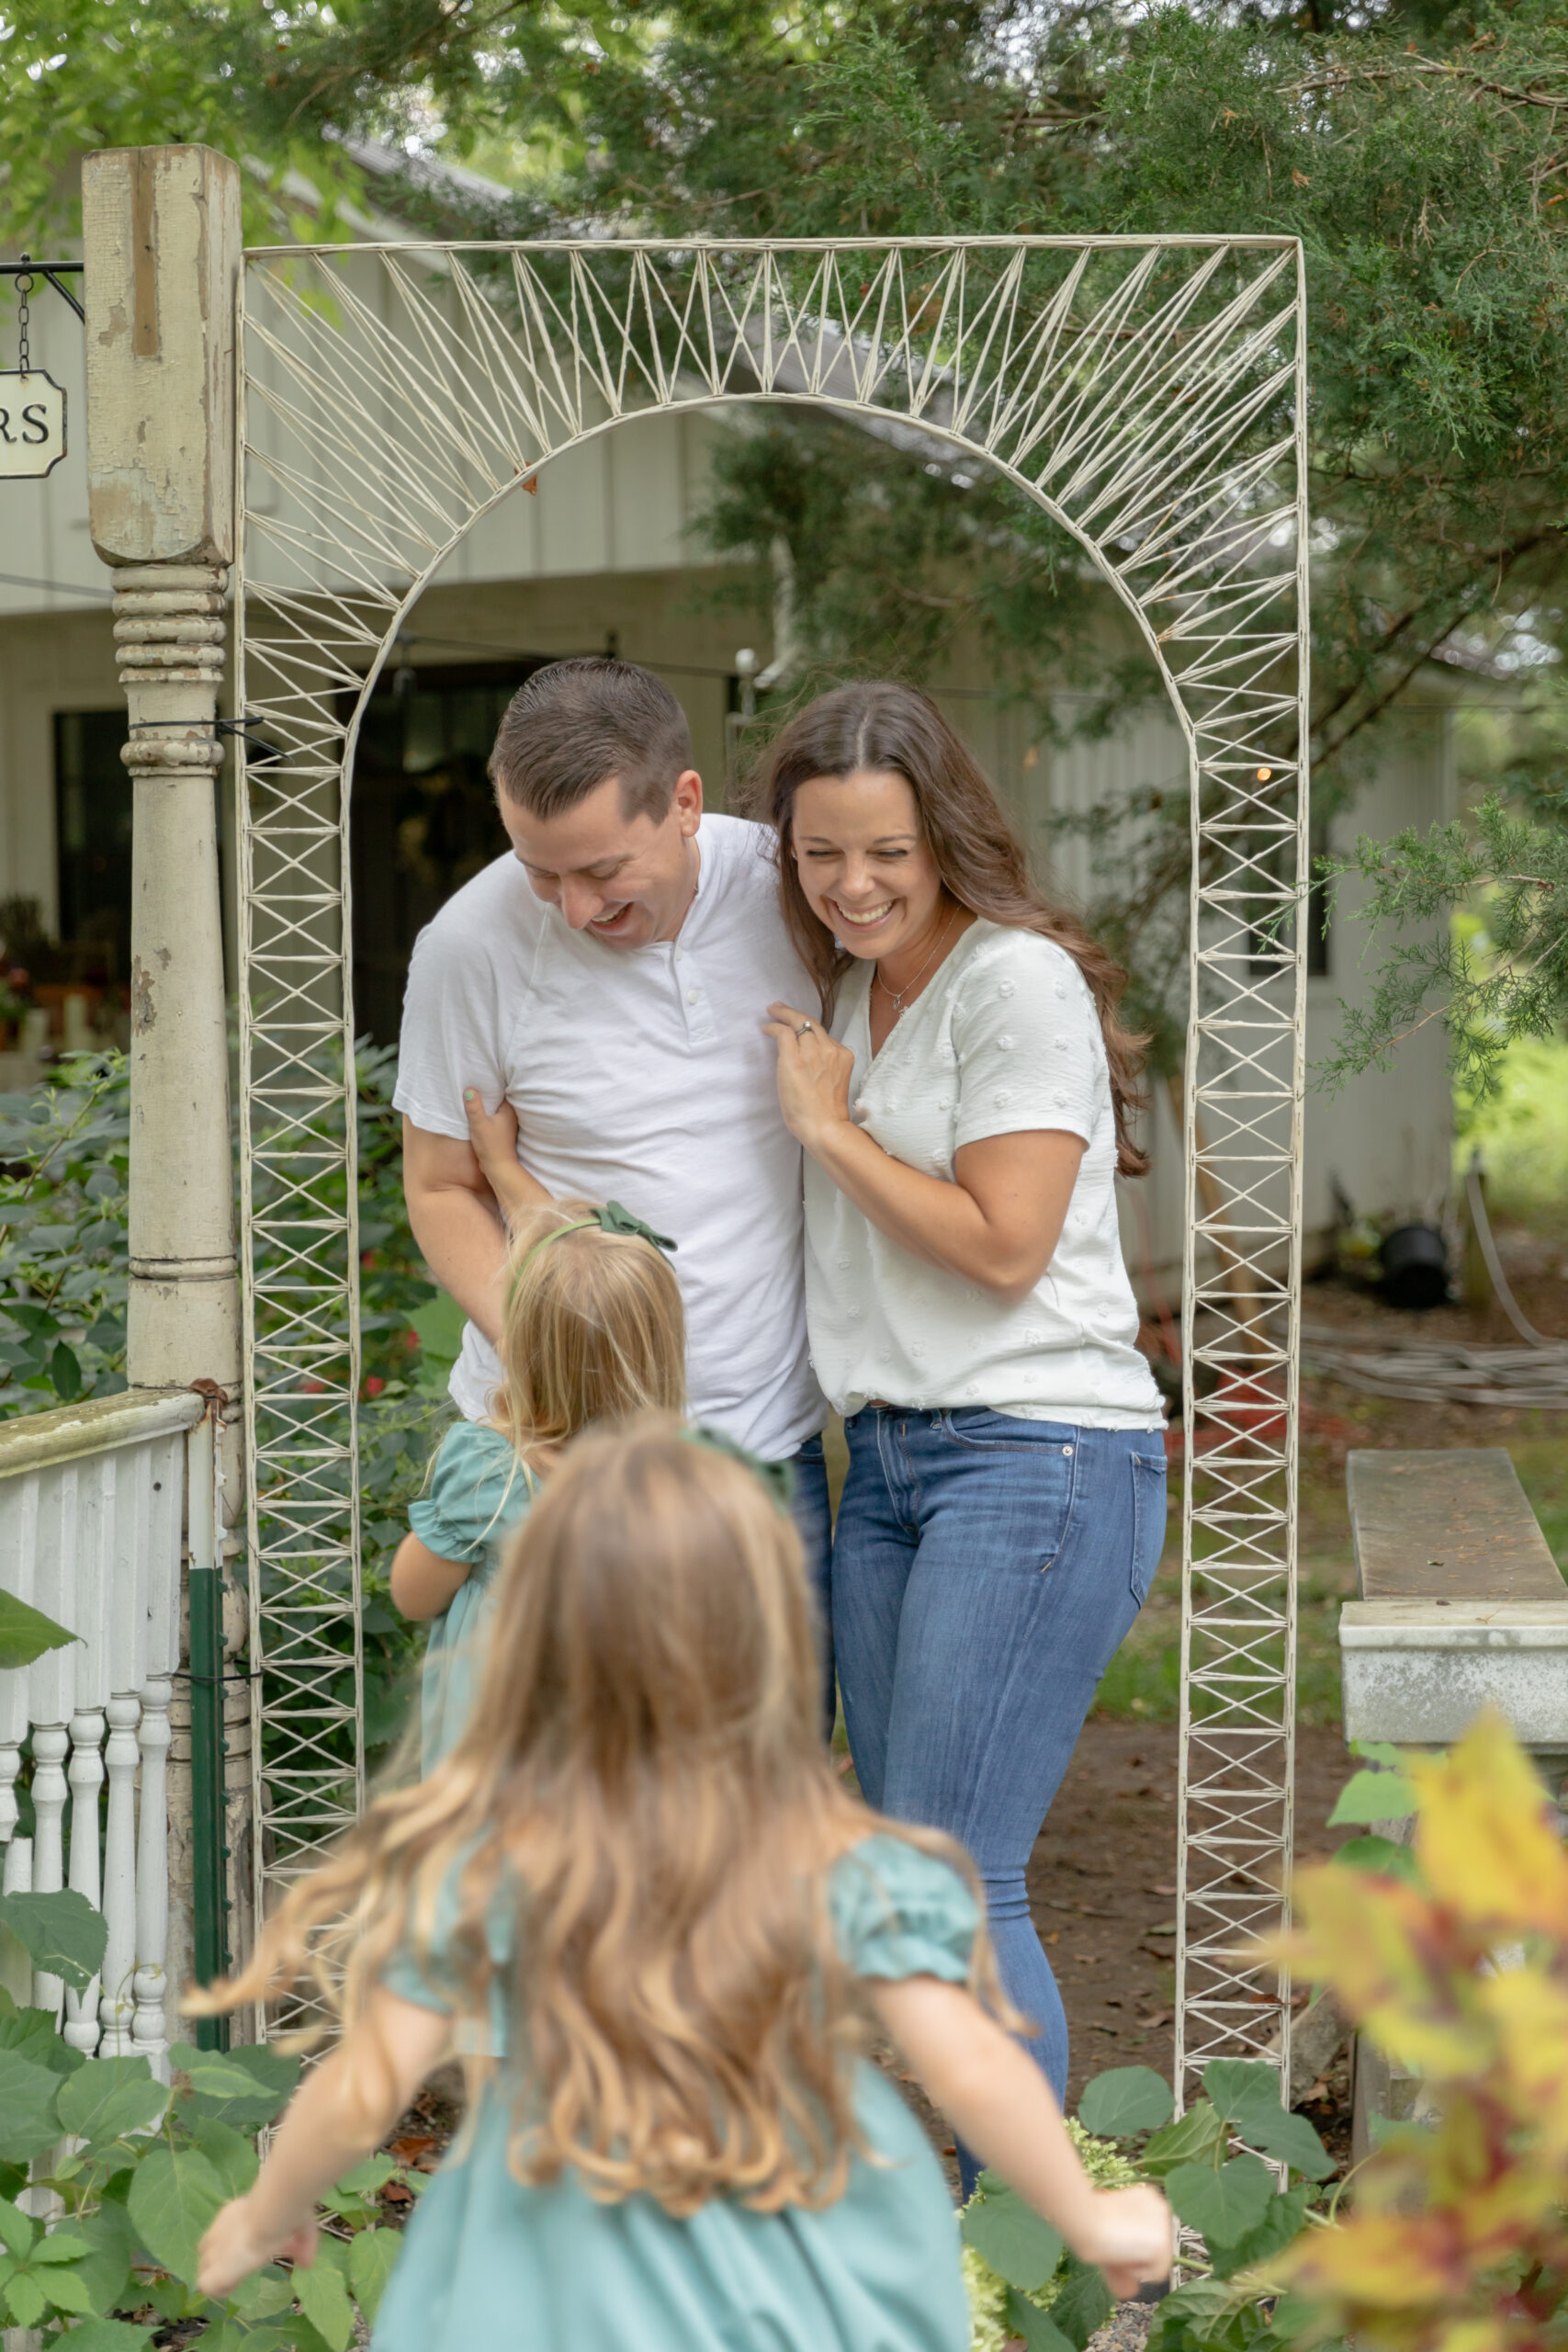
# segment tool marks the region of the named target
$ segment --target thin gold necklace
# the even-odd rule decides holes
[[[949,926],[945,919],[935,946],[918,972],[903,989],[896,993],[888,988],[881,974],[879,963],[874,970],[874,978],[894,1007],[894,1024],[901,1015],[905,1000],[917,989],[935,961],[938,950],[943,945]]]

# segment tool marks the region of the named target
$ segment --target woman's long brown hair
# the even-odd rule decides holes
[[[515,1923],[502,1987],[515,2058],[513,2167],[525,2182],[548,2183],[571,2167],[601,2201],[645,2190],[679,2216],[723,2193],[763,2211],[833,2200],[857,2147],[853,2068],[868,2034],[865,1999],[837,1948],[829,1897],[832,1864],[874,1829],[948,1859],[975,1889],[973,1868],[947,1838],[875,1817],[841,1785],[818,1732],[819,1668],[802,1554],[795,1531],[751,1471],[651,1414],[619,1433],[580,1438],[523,1523],[504,1563],[478,1702],[461,1743],[424,1782],[378,1798],[333,1858],[291,1890],[243,1973],[200,2004],[231,2007],[310,1980],[350,2020],[363,2009],[395,1951],[411,1951],[466,2028],[484,2032],[497,1965],[490,1947],[498,1915]],[[982,1928],[971,1981],[1009,2024]]]
[[[1031,877],[1025,851],[985,776],[931,699],[913,687],[894,682],[851,684],[824,694],[785,724],[769,749],[752,799],[777,835],[783,909],[788,931],[819,990],[824,1019],[829,1017],[839,982],[854,960],[810,910],[792,854],[792,820],[795,791],[812,778],[841,779],[860,772],[895,772],[908,783],[944,888],[958,904],[1000,926],[1028,930],[1054,941],[1074,959],[1091,991],[1101,1027],[1110,1075],[1120,1174],[1145,1174],[1150,1162],[1131,1135],[1131,1116],[1147,1099],[1137,1090],[1146,1040],[1126,1031],[1116,1016],[1127,976],[1075,915],[1045,899]]]

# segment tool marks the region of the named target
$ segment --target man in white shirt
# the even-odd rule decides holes
[[[770,838],[763,828],[705,811],[683,713],[662,682],[632,664],[591,658],[550,664],[526,682],[504,714],[491,763],[500,814],[513,846],[452,897],[415,943],[405,1001],[396,1105],[403,1114],[405,1194],[413,1230],[433,1272],[469,1318],[450,1390],[467,1418],[483,1419],[496,1380],[507,1213],[549,1198],[614,1199],[678,1244],[672,1261],[685,1305],[691,1413],[766,1460],[794,1464],[796,1517],[827,1621],[828,1496],[819,1435],[826,1410],[808,1361],[805,1321],[800,1152],[779,1114],[773,1051],[761,1023],[771,1001],[802,1001],[810,986],[782,920]],[[515,1159],[487,1182],[472,1142],[503,1104],[516,1116]]]

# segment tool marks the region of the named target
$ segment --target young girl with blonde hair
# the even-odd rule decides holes
[[[428,2074],[452,2052],[468,2054],[469,2111],[464,2133],[421,2202],[378,2318],[374,2352],[965,2352],[969,2330],[953,2210],[935,2155],[887,2076],[865,2061],[868,2036],[885,2028],[952,2121],[1122,2294],[1169,2269],[1170,2216],[1154,2188],[1091,2189],[1044,2078],[1005,2028],[971,1868],[947,1838],[878,1818],[842,1789],[818,1736],[817,1657],[799,1539],[753,1474],[660,1416],[575,1444],[510,1547],[474,1713],[453,1752],[425,1782],[379,1798],[334,1858],[292,1890],[244,1973],[207,2005],[238,2007],[309,1978],[338,2003],[346,2032],[295,2097],[255,2186],[220,2212],[202,2245],[200,2286],[217,2298],[278,2255],[312,2259],[317,2198],[385,2136]]]
[[[491,1613],[491,1586],[501,1547],[568,1442],[593,1422],[615,1422],[650,1408],[680,1412],[684,1405],[684,1325],[679,1289],[664,1251],[672,1246],[615,1204],[564,1202],[522,1216],[510,1248],[502,1340],[502,1383],[491,1396],[489,1420],[458,1422],[444,1436],[426,1490],[410,1510],[411,1532],[400,1545],[391,1571],[391,1597],[405,1617],[433,1621],[422,1681],[421,1765],[428,1772],[453,1744],[473,1702],[478,1649]]]

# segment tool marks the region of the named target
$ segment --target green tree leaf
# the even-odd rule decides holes
[[[166,2087],[153,2078],[146,2057],[90,2060],[61,2086],[58,2101],[59,2119],[69,2133],[95,2146],[107,2145],[130,2133],[149,2131],[160,2120],[169,2099]]]
[[[153,2260],[187,2286],[195,2285],[200,2238],[227,2199],[221,2183],[207,2158],[197,2149],[175,2150],[160,2142],[138,2164],[127,2200],[130,2216]]]
[[[372,2227],[357,2233],[348,2244],[348,2282],[367,2322],[373,2327],[385,2289],[402,2245],[402,2233],[384,2227]]]
[[[1052,2316],[1015,2289],[1009,2288],[1006,2298],[1004,2314],[1009,2335],[1021,2339],[1028,2352],[1073,2352],[1068,2338],[1057,2328]]]
[[[1174,2290],[1157,2306],[1147,2341],[1148,2352],[1178,2352],[1189,2339],[1187,2332],[1190,2327],[1193,2340],[1201,2343],[1209,2340],[1212,2324],[1232,2299],[1232,2290],[1217,2278],[1202,2278]]]
[[[78,2322],[61,2341],[69,2346],[69,2352],[145,2352],[152,2344],[154,2331],[152,2327],[107,2317],[92,2317]],[[209,2339],[203,2337],[203,2346]]]
[[[1139,2160],[1142,2171],[1157,2180],[1177,2167],[1195,2161],[1219,2145],[1226,2136],[1224,2121],[1212,2103],[1201,2099],[1149,2139]]]
[[[62,2081],[52,2071],[37,2064],[14,2051],[0,2049],[0,2158],[20,2163],[45,2153],[61,2136],[56,2102]]]
[[[101,1966],[107,1937],[107,1921],[80,1893],[69,1889],[53,1892],[28,1892],[0,1895],[0,1924],[10,1929],[32,1959],[35,1966],[61,1978],[73,1991],[86,1990]]]
[[[217,2117],[203,2117],[194,2125],[193,2137],[198,2149],[207,2158],[229,2199],[245,2195],[256,2180],[259,2166],[254,2140],[232,2125]]]
[[[23,2257],[29,2252],[39,2224],[24,2213],[8,2199],[0,2198],[0,2245],[13,2256]]]
[[[35,2274],[43,2291],[56,2311],[80,2316],[92,2311],[92,2300],[87,2284],[82,2278],[77,2268],[62,2264],[44,2267]]]
[[[1231,2122],[1236,2134],[1265,2154],[1284,2162],[1311,2180],[1327,2179],[1336,2167],[1309,2120],[1282,2108],[1278,2073],[1265,2062],[1218,2060],[1210,2063],[1203,2074],[1204,2087],[1218,2111]]]
[[[292,2282],[301,2310],[322,2338],[331,2352],[346,2352],[355,2334],[355,2319],[347,2276],[347,2248],[341,2240],[324,2236],[318,2240],[315,2260],[309,2267],[296,2264]]]
[[[36,2327],[44,2318],[47,2306],[43,2291],[30,2271],[16,2271],[4,2279],[4,2295],[12,2318],[21,2327]]]
[[[1210,2250],[1216,2275],[1226,2279],[1257,2264],[1264,2263],[1294,2241],[1303,2228],[1311,2189],[1303,2183],[1272,2198],[1259,2223],[1228,2247],[1213,2246]]]
[[[78,2071],[86,2062],[85,2053],[73,2050],[59,2033],[52,2013],[37,2007],[19,2007],[0,1989],[0,2050],[11,2050],[62,2077]]]
[[[79,2266],[79,2275],[87,2290],[90,2310],[100,2314],[110,2314],[122,2296],[141,2247],[125,2204],[106,2197],[90,2214],[75,2216],[73,2226],[86,2242],[89,2250]]]
[[[50,1377],[57,1394],[63,1403],[73,1403],[82,1395],[83,1380],[80,1362],[73,1349],[62,1339],[52,1351],[49,1363]]]
[[[299,2062],[264,2046],[242,2045],[227,2052],[205,2052],[182,2042],[170,2048],[170,2064],[189,2081],[188,2101],[195,2114],[213,2117],[243,2128],[270,2121],[279,2112],[299,2076]]]
[[[1381,1835],[1351,1838],[1341,1844],[1332,1858],[1336,1864],[1356,1870],[1371,1870],[1414,1883],[1419,1883],[1420,1870],[1411,1847]]]
[[[1407,1818],[1418,1809],[1416,1792],[1413,1783],[1402,1773],[1385,1770],[1359,1770],[1341,1790],[1328,1821],[1328,1826],[1368,1825]]]
[[[1078,2101],[1078,2120],[1085,2129],[1099,2137],[1117,2138],[1156,2129],[1168,2121],[1173,2112],[1173,2095],[1167,2081],[1148,2066],[1135,2065],[1104,2071],[1089,2081]]]
[[[0,1670],[19,1669],[49,1651],[73,1643],[79,1637],[15,1595],[0,1588]]]
[[[1064,2247],[1060,2235],[1009,2185],[973,2201],[964,2209],[961,2224],[964,2238],[1007,2284],[1024,2290],[1038,2289],[1054,2276]]]
[[[1189,2164],[1179,2165],[1165,2177],[1165,2192],[1178,2216],[1200,2233],[1211,2245],[1228,2246],[1258,2227],[1275,2192],[1273,2177],[1266,2165],[1254,2155],[1241,2154],[1215,2170],[1205,2165]]]
[[[1051,2307],[1051,2318],[1077,2352],[1085,2352],[1086,2346],[1113,2309],[1112,2300],[1100,2269],[1069,2256],[1067,2273]]]

